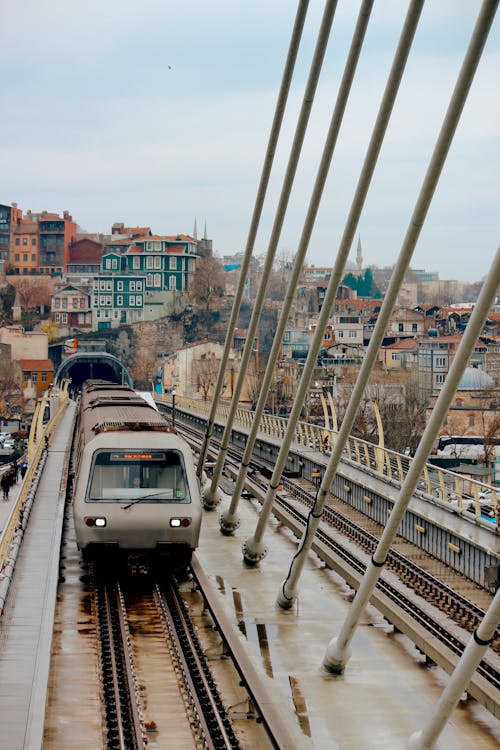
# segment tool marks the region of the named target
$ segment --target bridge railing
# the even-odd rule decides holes
[[[418,491],[431,498],[450,503],[459,509],[468,511],[479,517],[491,508],[492,522],[499,518],[500,504],[500,489],[457,473],[428,463],[424,468],[418,484]],[[350,435],[344,450],[344,459],[396,486],[402,485],[411,464],[412,458]],[[301,421],[296,424],[294,441],[298,446],[329,454],[339,434],[324,427]],[[286,419],[274,415],[262,414],[259,426],[259,431],[271,437],[279,439],[284,436],[288,424]],[[209,414],[211,403],[200,399],[192,399],[184,397],[176,397],[175,406],[205,415]],[[241,407],[236,411],[235,424],[249,429],[253,423],[254,411]],[[217,409],[216,418],[224,422],[227,418],[230,404],[220,403]],[[155,399],[166,403],[172,406],[172,396],[168,395],[154,394]]]
[[[43,416],[48,402],[49,396],[39,401],[33,418],[27,455],[28,461],[28,469],[17,497],[13,504],[6,523],[0,535],[0,616],[3,614],[5,603],[19,552],[47,455],[47,450],[50,438],[56,429],[68,405],[67,381],[58,389],[54,399],[54,413],[47,424],[43,425]]]

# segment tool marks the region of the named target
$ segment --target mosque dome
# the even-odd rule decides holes
[[[494,387],[494,379],[483,370],[473,367],[467,367],[464,372],[456,390],[465,390],[469,391],[474,390],[484,390]]]

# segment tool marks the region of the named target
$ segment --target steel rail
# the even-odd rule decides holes
[[[436,588],[436,594],[452,597],[455,603],[460,607],[467,609],[470,615],[481,620],[485,615],[485,611],[448,586],[430,573],[399,552],[392,549],[387,558],[387,563],[390,568],[392,564],[399,563],[404,566],[410,571],[419,576],[421,582],[427,583]],[[337,528],[365,548],[371,555],[378,542],[378,538],[345,516],[339,511],[329,506],[325,506],[324,521]],[[307,505],[311,507],[314,501],[314,494],[291,480],[284,477],[282,484],[286,488]],[[498,636],[500,640],[500,630],[498,630]]]
[[[239,748],[240,744],[235,734],[208,666],[186,609],[177,588],[171,579],[155,584],[155,591],[169,635],[173,642],[184,681],[200,723],[205,745],[210,750],[222,750],[226,748]]]
[[[143,726],[137,701],[137,693],[133,671],[133,664],[129,646],[128,630],[123,601],[118,582],[96,582],[96,596],[102,667],[103,695],[105,702],[107,748],[114,750],[145,750],[147,744],[144,739]]]

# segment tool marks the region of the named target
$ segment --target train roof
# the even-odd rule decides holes
[[[85,424],[85,429],[97,434],[110,431],[149,431],[174,432],[162,415],[135,392],[132,388],[102,381],[87,381],[82,389],[81,404],[80,403],[81,417]]]

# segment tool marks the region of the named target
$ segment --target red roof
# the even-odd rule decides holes
[[[404,338],[406,339],[401,339],[391,344],[383,346],[382,349],[393,350],[418,350],[418,345],[417,341],[413,338]]]
[[[17,361],[23,371],[39,371],[41,372],[54,371],[54,365],[51,359],[22,359]]]
[[[102,244],[88,239],[81,239],[74,242],[69,246],[69,263],[83,262],[85,263],[100,262],[102,257],[103,249]]]
[[[22,220],[15,228],[13,234],[38,234],[38,223],[30,221]]]

